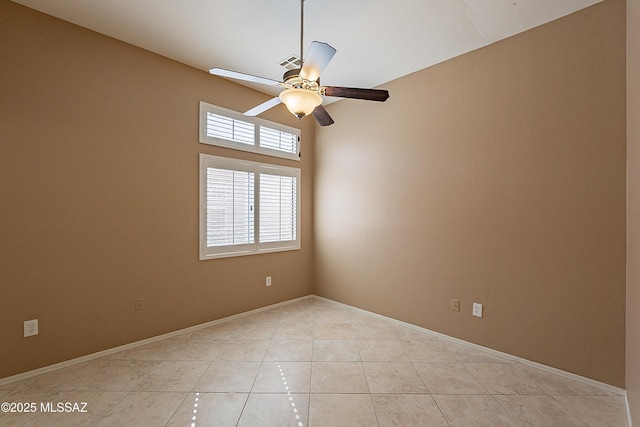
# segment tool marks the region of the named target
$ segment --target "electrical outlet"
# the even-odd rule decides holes
[[[144,299],[140,298],[135,300],[135,311],[142,311],[144,308]]]
[[[473,316],[479,317],[483,317],[483,305],[478,303],[473,303],[473,313],[472,311]]]
[[[459,312],[460,310],[460,301],[457,299],[451,299],[451,308],[450,306],[451,311],[454,311]]]
[[[266,279],[266,286],[268,287],[272,285],[272,283],[271,276],[267,276]]]
[[[24,337],[26,337],[38,335],[38,319],[33,319],[35,320],[24,321]]]

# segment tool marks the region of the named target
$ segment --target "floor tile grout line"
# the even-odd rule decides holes
[[[175,410],[171,413],[164,424],[164,427],[166,427],[171,421],[171,420],[176,414],[180,408],[185,402],[191,393],[190,392],[186,392],[184,397],[181,401],[177,406]]]
[[[448,425],[449,427],[453,427],[452,425],[447,418],[444,412],[438,403],[436,399],[433,394],[430,394],[430,396],[436,406],[442,415],[443,418]]]
[[[251,393],[247,393],[245,400],[243,404],[242,408],[238,414],[238,417],[236,423],[235,422],[236,427],[239,425],[241,419],[244,412],[245,411],[251,395]]]
[[[236,426],[238,426],[247,407],[250,397],[251,399],[252,392],[263,365],[264,358],[266,355],[266,351],[268,351],[268,347],[267,345],[267,350],[265,351],[265,355],[263,355],[263,361],[261,361],[255,376],[252,382],[252,384],[247,393],[247,396],[242,409],[239,414],[238,419],[236,423]]]
[[[311,384],[313,372],[313,365],[312,361],[309,361],[309,375],[308,402],[307,415],[306,426],[308,426],[310,421],[311,413]],[[312,342],[312,354],[311,359],[313,359],[313,339]]]
[[[374,405],[373,400],[372,394],[370,391],[368,394],[370,404],[373,411],[374,415],[375,416],[377,425],[380,426],[380,421]]]
[[[367,386],[368,393],[370,396],[371,392],[371,388],[369,384],[369,380],[364,369],[364,365],[362,361],[361,360],[358,362]]]
[[[566,405],[562,400],[558,398],[561,395],[550,395],[551,399],[552,398],[562,406],[568,410],[572,413],[579,419],[584,422],[588,425],[591,425],[591,423],[583,418],[582,417],[580,413],[570,406]],[[580,395],[576,396],[568,396],[571,397],[577,397],[584,398],[595,397],[593,396],[583,396]]]
[[[416,363],[421,363],[419,362],[410,361],[411,364],[426,389],[428,394],[431,395],[433,394],[425,381],[420,374],[415,364]]]
[[[210,361],[207,367],[199,377],[194,383],[190,390],[190,393],[196,392],[194,389],[197,385],[202,379],[214,363],[215,359],[211,361]]]
[[[500,400],[495,397],[495,395],[491,394],[491,396],[498,404],[509,416],[518,426],[523,427],[527,427],[522,425],[509,410],[504,406]]]
[[[488,394],[491,394],[490,390],[488,388],[477,376],[473,374],[464,363],[459,361],[459,362],[468,373],[477,381]]]

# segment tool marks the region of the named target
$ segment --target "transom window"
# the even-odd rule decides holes
[[[200,143],[259,153],[279,157],[296,160],[300,160],[300,130],[256,117],[249,117],[237,112],[202,102],[200,102]]]

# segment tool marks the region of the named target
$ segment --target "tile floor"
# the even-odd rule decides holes
[[[302,426],[319,427],[362,426],[545,426],[627,427],[624,396],[516,363],[351,309],[316,299],[308,299],[213,326],[0,387],[0,402],[36,402],[36,413],[0,413],[0,426],[194,426]],[[49,402],[88,403],[83,413],[43,412],[41,405]]]

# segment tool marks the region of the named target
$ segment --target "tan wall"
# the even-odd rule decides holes
[[[625,1],[609,0],[570,16],[384,85],[392,94],[386,104],[344,100],[327,108],[337,123],[316,133],[315,198],[316,294],[624,388],[625,367]],[[481,320],[470,315],[472,302],[484,303],[485,315]],[[462,312],[449,311],[450,298],[460,298]]]
[[[313,286],[312,192],[313,130],[312,120],[299,122],[282,107],[265,116],[296,127],[302,125],[303,153],[302,162],[281,160],[198,144],[198,106],[199,100],[242,111],[266,100],[267,96],[156,55],[9,2],[0,0],[0,354],[0,378],[222,317],[310,294]],[[209,261],[198,260],[198,153],[234,156],[302,168],[302,250]],[[39,318],[40,335],[23,339],[23,320]],[[145,298],[145,311],[134,312],[134,299]],[[273,276],[273,287],[264,287],[266,275]]]
[[[627,0],[627,124],[628,200],[627,285],[627,320],[626,387],[632,415],[636,425],[640,422],[640,309],[640,242],[640,91],[640,0]]]

